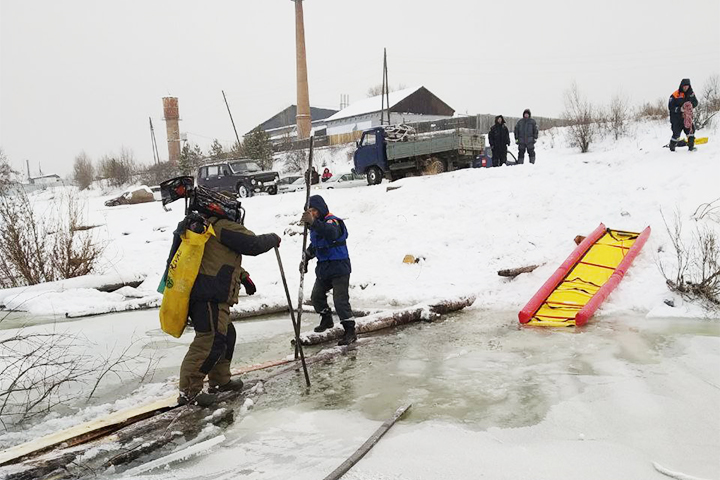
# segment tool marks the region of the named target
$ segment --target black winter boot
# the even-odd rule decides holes
[[[217,397],[215,395],[203,392],[201,392],[192,397],[189,396],[182,392],[181,392],[177,400],[179,406],[181,406],[190,404],[195,405],[202,407],[208,407],[212,405],[217,401]]]
[[[227,383],[219,386],[211,386],[209,389],[209,393],[225,392],[230,391],[235,391],[237,392],[242,391],[243,385],[244,385],[242,380],[238,378],[232,379]]]
[[[671,140],[669,146],[670,151],[673,152],[675,151],[677,143],[677,141],[673,140]]]
[[[355,327],[355,320],[346,320],[341,322],[344,329],[344,335],[342,339],[338,342],[338,346],[344,346],[349,345],[357,341],[357,337]]]
[[[314,328],[314,332],[321,333],[328,329],[333,328],[334,324],[332,317],[332,313],[328,310],[324,310],[324,311],[320,313],[321,317],[320,324]]]
[[[693,136],[689,136],[688,139],[688,147],[689,151],[693,151],[694,149],[695,137]]]

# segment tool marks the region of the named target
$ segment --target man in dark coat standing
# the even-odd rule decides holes
[[[348,345],[356,341],[355,323],[349,300],[349,281],[351,270],[349,254],[346,243],[348,232],[343,220],[330,213],[327,205],[320,195],[309,196],[308,207],[300,219],[309,226],[311,243],[304,255],[300,267],[301,271],[306,271],[308,261],[313,258],[317,258],[316,279],[311,296],[313,307],[321,318],[320,324],[313,331],[322,332],[334,326],[332,314],[327,301],[327,293],[332,289],[335,308],[345,332],[338,345]]]
[[[515,141],[518,146],[518,163],[520,164],[524,163],[524,156],[526,149],[528,153],[530,162],[534,165],[536,156],[534,146],[538,136],[538,128],[535,120],[531,117],[531,113],[530,109],[525,109],[523,113],[523,118],[518,121],[514,130]]]
[[[501,115],[495,116],[495,122],[488,134],[489,143],[492,149],[492,161],[493,167],[497,167],[506,163],[507,155],[507,148],[510,144],[509,132],[505,123],[504,117]]]
[[[698,101],[695,96],[689,79],[682,79],[678,89],[670,96],[668,105],[672,132],[672,136],[669,147],[671,151],[675,151],[675,148],[680,138],[680,133],[684,131],[688,139],[687,144],[690,151],[694,150],[695,136],[694,126],[691,115],[686,125],[683,108],[686,103],[690,103],[693,109],[697,107]]]

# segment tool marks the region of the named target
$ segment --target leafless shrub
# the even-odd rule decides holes
[[[661,261],[657,262],[670,290],[679,294],[686,299],[699,301],[709,308],[716,309],[720,308],[720,239],[713,228],[707,225],[697,226],[690,243],[686,244],[683,239],[683,228],[681,216],[676,212],[672,225],[668,224],[663,214],[663,218],[675,255],[675,263],[670,267]]]
[[[647,119],[654,120],[658,120],[667,119],[669,116],[668,101],[662,98],[658,98],[655,102],[647,102],[640,106],[636,114],[636,119],[639,120]]]
[[[571,87],[565,92],[565,110],[562,115],[569,125],[569,136],[570,146],[579,147],[582,153],[586,153],[589,149],[590,145],[594,140],[597,132],[597,121],[595,117],[595,108],[580,92],[577,84],[573,83]]]
[[[617,92],[612,98],[610,103],[605,113],[604,124],[608,133],[616,140],[628,134],[627,130],[631,111],[629,102],[626,96]]]
[[[696,129],[702,129],[711,126],[712,122],[720,110],[720,77],[717,73],[707,79],[704,85],[702,93],[698,100],[699,100],[698,106],[695,110],[694,115],[694,122]]]
[[[131,182],[135,169],[135,164],[134,155],[130,149],[122,147],[119,156],[103,156],[99,163],[98,169],[100,178],[106,180],[110,186],[116,187],[120,187]]]
[[[78,336],[58,333],[26,333],[22,331],[0,340],[0,362],[3,366],[0,372],[0,417],[5,428],[39,414],[47,413],[67,399],[65,387],[81,381],[88,372],[88,368],[85,364],[87,359],[80,355],[72,355],[70,351],[78,345]]]
[[[73,178],[80,190],[87,189],[92,183],[95,177],[95,170],[91,160],[84,151],[75,157],[73,172]]]
[[[695,221],[706,218],[720,224],[720,198],[719,198],[711,202],[702,204],[698,206],[692,217]]]
[[[11,287],[34,284],[85,275],[93,271],[104,249],[95,239],[92,233],[81,229],[84,224],[83,208],[74,193],[69,193],[56,197],[43,212],[37,211],[27,194],[20,188],[4,194],[0,193],[0,287]]]
[[[57,406],[63,405],[77,397],[77,392],[87,385],[90,391],[84,395],[90,400],[106,377],[113,374],[122,382],[136,380],[141,382],[152,375],[158,360],[153,353],[147,355],[143,347],[138,355],[130,353],[139,340],[135,340],[125,348],[118,350],[114,348],[105,356],[95,357],[89,353],[90,343],[83,335],[53,332],[41,333],[23,330],[0,338],[0,420],[5,429],[21,424],[25,421],[50,412]]]

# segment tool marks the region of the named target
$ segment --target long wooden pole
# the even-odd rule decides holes
[[[275,251],[286,295],[291,318],[295,335],[296,343],[300,347],[295,349],[299,351],[307,387],[311,386],[302,346],[299,337],[300,333],[298,321],[296,323],[294,308],[293,310],[291,299],[287,282],[278,247],[275,247]]]
[[[298,298],[297,325],[298,333],[301,329],[302,307],[304,299],[304,275],[307,268],[307,260],[305,257],[305,253],[307,246],[308,226],[304,223],[302,251],[302,262],[304,263],[303,267],[300,271],[300,278]],[[314,136],[310,136],[308,163],[308,168],[306,174],[306,196],[303,211],[307,210],[309,204],[310,190],[312,182],[312,172],[313,150]],[[295,351],[295,358],[298,359],[298,342],[296,342]]]
[[[368,452],[401,417],[411,408],[412,404],[409,404],[396,410],[393,416],[384,422],[362,446],[330,474],[323,479],[326,480],[336,480],[340,478],[346,473],[359,461],[365,456]]]
[[[224,90],[221,90],[229,115],[233,128],[236,137],[238,148],[239,148],[241,144],[235,125],[227,100],[225,95]]]

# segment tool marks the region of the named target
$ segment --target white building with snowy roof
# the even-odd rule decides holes
[[[454,116],[454,110],[422,85],[416,87],[390,92],[389,97],[390,124],[429,121],[448,118]],[[325,119],[328,135],[332,135],[360,131],[380,125],[382,106],[382,95],[361,100],[354,103]]]

